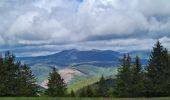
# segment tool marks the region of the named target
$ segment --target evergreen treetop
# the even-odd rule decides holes
[[[62,97],[66,95],[66,88],[67,90],[66,85],[64,81],[64,80],[57,71],[56,67],[55,69],[54,67],[53,70],[49,75],[48,80],[48,85],[47,83],[48,89],[47,88],[46,93],[48,96],[57,97]]]

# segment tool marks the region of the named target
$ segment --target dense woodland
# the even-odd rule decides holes
[[[118,74],[117,74],[115,79],[109,79],[102,76],[101,76],[100,80],[96,84],[90,85],[81,89],[77,91],[71,91],[69,94],[67,91],[67,86],[64,82],[64,81],[58,73],[56,68],[53,68],[53,72],[49,73],[48,81],[49,81],[47,85],[48,87],[43,94],[40,90],[40,86],[38,86],[36,82],[36,78],[32,73],[32,72],[28,66],[20,62],[15,60],[15,56],[9,52],[7,52],[3,55],[0,58],[0,95],[1,97],[14,96],[27,96],[25,97],[32,96],[39,96],[44,95],[42,96],[59,97],[155,97],[170,96],[170,58],[168,52],[168,50],[162,46],[160,42],[158,41],[154,46],[148,61],[148,65],[144,66],[140,63],[140,58],[141,57],[137,56],[133,59],[129,54],[125,54],[120,61],[120,64],[118,68]],[[131,60],[134,59],[136,60]]]

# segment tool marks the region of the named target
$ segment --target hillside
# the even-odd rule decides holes
[[[27,64],[30,66],[33,72],[37,77],[38,78],[38,82],[41,86],[45,87],[45,85],[47,82],[48,75],[51,70],[52,67],[56,67],[58,68],[60,73],[67,83],[71,88],[78,84],[82,82],[86,82],[87,84],[94,83],[90,80],[93,79],[97,80],[93,82],[95,82],[97,81],[99,77],[103,74],[103,75],[108,76],[112,75],[116,73],[116,69],[119,63],[119,61],[123,55],[123,53],[113,51],[109,50],[96,50],[82,51],[74,49],[70,49],[72,50],[66,50],[50,55],[45,56],[29,57],[22,57],[16,58]],[[146,58],[146,54],[149,54],[145,51],[135,51],[129,53],[134,56],[138,54],[143,55],[140,57],[143,57],[142,62],[144,64],[146,64],[147,60]],[[87,80],[88,78],[89,80],[89,81]]]
[[[60,67],[74,66],[85,65],[83,64],[89,65],[100,66],[104,67],[105,66],[114,66],[118,64],[118,62],[119,58],[123,55],[121,53],[109,50],[102,51],[100,50],[81,51],[74,49],[70,50],[66,50],[50,55],[45,56],[31,57],[22,57],[18,58],[20,59],[24,62],[30,65],[36,64],[39,63],[50,64],[54,64]]]
[[[46,64],[55,65],[59,67],[77,66],[84,65],[90,65],[102,67],[114,67],[118,65],[119,61],[123,54],[122,52],[118,52],[110,50],[95,50],[81,51],[76,49],[73,49],[69,50],[64,50],[60,52],[50,55],[45,56],[29,57],[20,57],[18,58],[27,64],[32,65],[40,63]],[[146,63],[146,59],[148,59],[148,55],[151,53],[148,51],[132,51],[128,53],[133,56],[139,55],[142,59],[142,61],[145,65]]]

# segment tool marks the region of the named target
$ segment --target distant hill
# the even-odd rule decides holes
[[[50,55],[45,56],[29,57],[21,57],[17,59],[19,59],[25,63],[31,65],[37,64],[39,63],[55,65],[59,67],[78,66],[85,65],[89,65],[101,67],[114,67],[118,65],[119,63],[119,61],[123,54],[122,53],[109,50],[97,50],[81,51],[74,49],[70,49],[72,50],[66,50]],[[141,56],[145,59],[142,59],[142,62],[145,64],[147,54],[149,53],[145,51],[144,52],[140,51],[141,52],[133,51],[135,52],[130,52],[131,55],[143,55]]]
[[[17,58],[24,62],[30,65],[33,65],[39,63],[49,64],[53,64],[60,67],[74,66],[85,65],[90,65],[97,66],[101,67],[114,66],[118,64],[119,60],[122,55],[121,53],[109,50],[107,50],[103,51],[99,50],[81,51],[74,49],[70,50],[65,50],[58,53],[57,53],[50,55],[45,56],[31,57],[23,57]]]

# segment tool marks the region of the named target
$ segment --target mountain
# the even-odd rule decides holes
[[[82,86],[82,83],[86,85],[96,82],[101,76],[102,75],[106,76],[115,75],[117,72],[117,67],[119,64],[119,60],[123,57],[123,53],[113,51],[109,50],[94,50],[82,51],[74,49],[70,49],[72,50],[66,50],[50,55],[45,56],[29,57],[22,57],[16,58],[27,64],[30,66],[33,72],[36,76],[38,78],[38,82],[41,86],[45,87],[48,77],[48,75],[51,71],[52,67],[56,66],[61,75],[65,80],[69,86],[70,89],[77,89],[81,88],[78,86]],[[134,57],[138,55],[142,58],[141,60],[142,64],[147,64],[148,52],[146,51],[133,51],[128,53]]]
[[[72,50],[66,50],[50,55],[45,56],[29,57],[21,57],[17,59],[19,59],[23,62],[31,66],[35,64],[44,63],[42,64],[54,65],[60,67],[65,67],[72,66],[72,67],[84,65],[89,65],[101,67],[114,67],[118,65],[119,63],[120,58],[122,58],[123,53],[113,51],[109,50],[97,50],[81,51],[74,49],[70,49]],[[139,55],[141,59],[142,63],[143,64],[147,64],[147,60],[149,56],[150,52],[148,51],[133,51],[128,53],[131,55],[133,56],[131,57],[136,57],[134,56]]]
[[[116,66],[119,62],[119,60],[122,56],[122,54],[121,53],[109,50],[103,50],[105,51],[99,50],[93,50],[85,51],[81,51],[74,49],[70,49],[72,50],[66,50],[50,55],[45,56],[31,57],[22,57],[17,59],[19,59],[25,63],[31,65],[33,65],[39,63],[50,64],[55,65],[59,67],[77,66],[84,65],[91,65],[95,66],[104,67]]]

